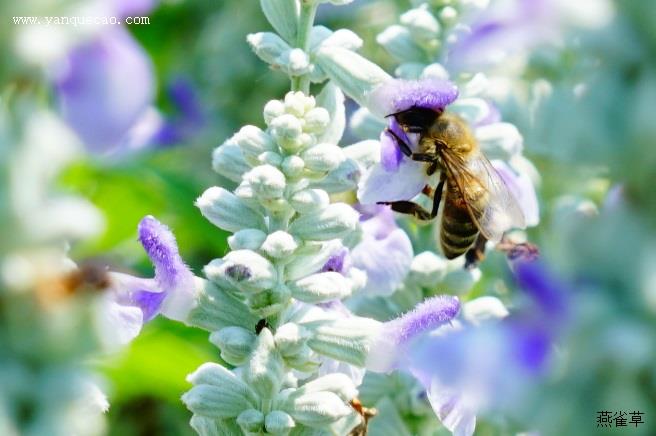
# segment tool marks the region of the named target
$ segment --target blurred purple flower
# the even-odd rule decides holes
[[[106,152],[119,145],[129,130],[144,113],[154,97],[155,81],[152,64],[146,53],[123,27],[114,27],[90,41],[74,49],[59,69],[55,79],[55,85],[60,108],[63,118],[78,134],[86,145],[94,152]]]
[[[145,216],[138,226],[139,239],[155,267],[155,277],[151,279],[144,279],[125,274],[112,272],[110,276],[112,283],[103,314],[106,332],[105,336],[111,337],[111,341],[120,344],[127,343],[138,334],[143,324],[161,313],[169,318],[182,321],[196,303],[194,282],[195,277],[180,257],[175,239],[169,229],[151,216]]]
[[[471,31],[458,38],[450,48],[448,55],[447,64],[451,71],[470,70],[479,69],[496,64],[509,55],[515,54],[524,50],[528,50],[534,46],[551,38],[557,34],[557,19],[554,0],[510,0],[496,3],[483,10],[476,16],[471,18]]]
[[[457,98],[458,91],[455,85],[448,81],[432,78],[413,81],[396,79],[388,81],[374,90],[369,97],[369,107],[372,112],[380,116],[388,117],[388,129],[380,133],[381,155],[380,162],[369,169],[360,182],[357,195],[360,202],[365,205],[383,201],[409,200],[419,193],[430,180],[425,171],[426,164],[410,160],[401,153],[395,135],[409,145],[412,150],[417,146],[417,134],[409,134],[402,129],[394,116],[388,116],[414,107],[429,109],[440,112]]]
[[[134,16],[137,14],[143,14],[147,13],[153,9],[158,2],[158,0],[112,0],[111,5],[113,8],[114,12],[117,16],[122,17]]]
[[[361,290],[361,294],[371,296],[376,295],[389,296],[399,287],[409,272],[413,257],[413,251],[411,243],[406,233],[397,226],[390,208],[382,206],[376,206],[370,210],[369,214],[365,213],[361,216],[362,240],[350,251],[349,264],[356,268],[365,272],[367,277],[366,283]]]
[[[183,77],[178,77],[171,82],[167,87],[169,97],[176,109],[176,113],[166,119],[160,129],[149,142],[157,145],[173,145],[182,143],[198,133],[205,123],[205,117],[195,89],[190,81]]]
[[[502,320],[487,321],[476,325],[464,320],[459,324],[444,326],[414,342],[401,366],[415,376],[426,388],[428,397],[437,415],[454,434],[473,435],[477,413],[498,410],[508,411],[524,400],[534,386],[540,383],[548,370],[554,341],[559,337],[566,322],[567,303],[566,298],[567,289],[564,284],[548,272],[544,266],[537,262],[521,262],[515,265],[516,277],[519,285],[529,298],[514,314]]]

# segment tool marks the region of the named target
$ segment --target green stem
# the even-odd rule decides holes
[[[298,25],[297,40],[296,47],[301,49],[308,54],[310,45],[310,37],[313,26],[317,8],[316,0],[302,0]],[[309,94],[310,80],[308,74],[301,76],[296,76],[291,78],[291,83],[292,91],[301,91],[306,94]]]

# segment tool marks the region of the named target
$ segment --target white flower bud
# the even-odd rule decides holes
[[[232,326],[220,330],[211,334],[209,340],[221,350],[221,357],[227,362],[232,365],[238,366],[244,364],[252,350],[256,337],[252,331],[236,326]]]
[[[483,296],[465,303],[462,307],[462,314],[464,319],[475,325],[492,320],[497,320],[505,317],[509,315],[509,311],[498,298],[490,296]]]
[[[266,238],[267,236],[265,232],[255,229],[243,229],[230,236],[227,240],[228,244],[232,250],[238,250],[242,249],[253,250],[258,250]]]
[[[404,62],[398,66],[395,70],[395,75],[402,79],[411,80],[416,80],[420,78],[425,67],[425,64],[420,62]]]
[[[299,177],[302,173],[305,167],[305,163],[302,158],[296,155],[292,155],[285,158],[282,163],[281,167],[284,174],[289,178],[293,179]]]
[[[289,232],[306,240],[328,240],[342,237],[349,232],[354,230],[358,222],[359,214],[351,207],[343,203],[336,203],[330,205],[324,209],[316,212],[300,216],[289,226]]]
[[[450,6],[445,6],[439,13],[439,18],[442,23],[446,26],[451,26],[456,23],[458,16],[458,12],[454,7]]]
[[[316,379],[305,384],[292,394],[292,397],[296,397],[302,395],[313,392],[317,392],[326,391],[334,393],[344,401],[347,402],[358,396],[358,392],[354,385],[352,380],[345,374],[341,373],[332,373]]]
[[[278,143],[287,150],[294,151],[300,147],[300,134],[301,136],[303,126],[301,120],[292,114],[284,114],[278,117],[277,117],[271,121],[270,125],[272,133]]]
[[[311,133],[317,133],[321,134],[329,124],[330,120],[329,114],[327,110],[321,107],[316,107],[308,111],[304,116],[305,123],[304,127],[304,131]]]
[[[438,286],[440,293],[447,293],[459,295],[468,292],[480,279],[482,274],[479,268],[467,269],[463,268],[459,268],[447,273],[443,280]]]
[[[410,273],[408,279],[422,287],[434,289],[437,284],[444,279],[447,269],[447,260],[443,257],[429,251],[425,251],[414,257],[411,264]]]
[[[285,95],[284,102],[287,113],[291,114],[298,117],[302,117],[306,112],[315,107],[315,99],[311,96],[307,96],[303,93],[299,91],[294,92],[289,92]]]
[[[381,33],[377,36],[376,41],[385,48],[387,52],[401,62],[418,61],[424,59],[425,55],[422,49],[414,41],[408,29],[399,25],[393,25],[388,27]]]
[[[249,165],[245,162],[243,155],[239,146],[232,142],[229,141],[214,149],[212,156],[212,166],[215,172],[226,178],[235,182],[239,182],[241,179],[243,174],[250,169]]]
[[[226,327],[237,326],[252,330],[259,320],[250,311],[248,307],[242,301],[208,280],[202,280],[203,286],[199,293],[199,302],[196,308],[191,311],[186,321],[187,324],[202,328],[208,331],[216,331]]]
[[[262,153],[257,157],[258,161],[262,164],[267,164],[276,167],[280,166],[284,158],[280,154],[271,151],[266,152]]]
[[[296,280],[314,273],[321,270],[330,257],[343,248],[342,242],[334,240],[321,244],[313,244],[309,246],[302,247],[292,261],[286,267],[285,272],[287,280]],[[304,250],[313,250],[309,253],[305,254],[299,254]]]
[[[255,210],[260,210],[261,203],[256,196],[250,184],[247,180],[243,180],[238,187],[234,190],[234,195],[246,205],[251,208]]]
[[[303,214],[323,209],[329,204],[330,200],[329,196],[324,190],[318,189],[306,189],[294,193],[290,200],[290,205],[298,212]]]
[[[459,99],[449,106],[450,110],[461,116],[471,125],[477,125],[487,117],[490,113],[490,104],[484,100],[479,98],[462,98]]]
[[[268,399],[272,399],[279,391],[284,372],[283,361],[275,347],[274,339],[268,328],[264,328],[258,335],[253,352],[245,370],[244,376],[250,387],[258,393],[263,398]]]
[[[252,409],[248,409],[239,414],[236,421],[244,433],[248,433],[259,434],[262,430],[265,422],[265,418],[262,412],[258,410]]]
[[[357,317],[339,319],[320,324],[312,329],[308,328],[312,336],[306,341],[308,346],[319,353],[340,361],[363,367],[366,361],[371,341],[379,334],[382,324],[378,321],[372,319]]]
[[[300,423],[312,427],[317,427],[329,425],[342,418],[354,412],[354,410],[332,392],[312,392],[307,394],[296,397],[290,400],[286,408],[294,419]]]
[[[440,30],[440,25],[436,18],[424,7],[418,7],[420,8],[411,9],[400,16],[400,22],[408,28],[413,37],[422,42],[425,42],[438,37]]]
[[[282,172],[272,165],[261,165],[254,168],[244,175],[244,179],[249,183],[255,195],[260,198],[267,199],[273,199],[282,197],[286,184],[285,176]]]
[[[332,171],[325,177],[312,183],[314,187],[322,189],[330,193],[338,193],[357,189],[357,183],[361,176],[361,170],[358,164],[353,159],[346,159],[333,171]]]
[[[461,96],[466,97],[473,97],[480,96],[484,95],[489,86],[489,80],[485,74],[481,73],[477,73],[470,79],[466,83],[461,86]]]
[[[215,363],[204,363],[196,371],[187,377],[188,381],[196,386],[182,396],[182,400],[193,413],[212,418],[220,419],[233,418],[239,415],[243,410],[253,408],[258,404],[258,399],[254,391],[245,383],[229,370]]]
[[[305,373],[311,373],[316,372],[321,365],[321,360],[319,356],[306,345],[302,344],[301,348],[295,353],[284,358],[286,364],[290,367]]]
[[[323,133],[316,139],[319,142],[338,144],[343,134],[346,123],[344,96],[341,90],[333,83],[329,82],[324,87],[317,97],[317,105],[327,110],[329,122],[327,126],[323,129]]]
[[[362,47],[363,43],[362,39],[356,34],[352,31],[347,29],[339,29],[324,39],[321,45],[324,46],[335,46],[354,51],[358,50]]]
[[[204,267],[204,273],[209,279],[220,283],[224,280],[226,280],[241,290],[253,292],[260,292],[265,289],[269,289],[274,286],[277,280],[277,275],[275,267],[264,257],[250,250],[237,250],[229,253],[222,259],[216,259],[212,261]]]
[[[333,34],[333,31],[324,26],[319,25],[313,27],[310,34],[310,46],[311,50],[315,49],[327,38]]]
[[[263,110],[263,115],[265,122],[269,126],[273,119],[284,114],[285,112],[285,108],[284,103],[280,100],[271,100],[267,102]]]
[[[263,152],[268,151],[275,151],[275,144],[270,136],[259,128],[251,125],[246,125],[240,129],[240,131],[231,138],[231,141],[236,143],[242,150],[245,155],[257,156]]]
[[[309,55],[299,48],[294,48],[283,53],[275,60],[290,76],[298,76],[306,74],[310,71],[311,65]]]
[[[294,282],[288,284],[293,297],[301,301],[312,303],[317,303],[337,299],[341,299],[349,295],[351,291],[349,282],[342,274],[335,272],[323,272],[314,274]]]
[[[274,410],[266,415],[265,422],[265,428],[267,434],[278,435],[285,435],[289,434],[290,430],[296,426],[295,422],[292,417],[288,414],[282,411]]]
[[[344,146],[343,151],[346,157],[355,161],[360,166],[363,168],[367,168],[379,162],[380,158],[380,145],[379,141],[373,140],[365,140],[345,147]]]
[[[345,159],[342,149],[336,145],[332,144],[324,143],[323,144],[319,144],[305,151],[302,155],[306,168],[314,171],[323,172],[331,171],[337,168]]]
[[[298,247],[298,243],[294,239],[292,235],[284,231],[277,231],[268,235],[261,247],[261,250],[269,256],[273,258],[283,258],[292,255]]]
[[[240,199],[230,192],[221,187],[213,187],[206,190],[196,201],[196,205],[200,210],[203,216],[218,227],[228,231],[235,232],[245,228],[265,229],[264,218],[258,213],[244,204]]]
[[[296,0],[260,0],[261,7],[264,14],[272,26],[286,41],[291,43],[296,41],[297,26],[299,13],[299,2]]]
[[[423,78],[433,78],[443,80],[449,80],[449,74],[445,67],[439,63],[433,63],[423,68],[420,77]]]
[[[390,79],[390,76],[378,66],[353,51],[339,47],[327,46],[328,47],[321,46],[316,53],[316,61],[325,73],[348,95],[361,105],[365,106],[366,100],[366,95],[379,85],[384,82]]]
[[[218,420],[199,415],[194,414],[190,420],[190,426],[200,435],[218,435],[223,434],[231,430],[227,428],[227,421]]]
[[[516,154],[522,153],[523,145],[523,139],[517,128],[513,124],[502,122],[477,127],[475,131],[475,135],[478,140],[481,147],[489,159],[495,159],[508,160]]]
[[[278,63],[277,59],[284,53],[289,51],[292,48],[276,34],[269,32],[260,32],[253,34],[249,34],[246,39],[249,44],[257,56],[265,62],[272,65],[277,65]]]
[[[274,336],[276,346],[283,356],[291,356],[298,352],[304,344],[308,334],[304,330],[304,328],[294,323],[286,323],[278,328]]]

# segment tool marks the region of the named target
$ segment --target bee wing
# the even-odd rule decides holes
[[[525,228],[525,221],[523,213],[517,201],[499,174],[482,152],[476,151],[474,156],[465,159],[451,152],[446,151],[441,153],[442,159],[447,170],[454,181],[468,209],[470,216],[482,234],[489,240],[497,242],[502,238],[504,232],[512,228]],[[476,201],[479,195],[486,195],[487,199],[483,201]]]

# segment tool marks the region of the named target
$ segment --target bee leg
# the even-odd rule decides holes
[[[440,178],[440,182],[439,182],[433,195],[433,204],[431,214],[431,218],[435,218],[437,215],[442,196],[444,183],[446,178],[443,172]]]
[[[421,206],[413,202],[409,201],[396,201],[394,202],[378,202],[378,204],[390,205],[392,210],[400,213],[412,215],[418,219],[426,221],[432,219],[431,213],[427,211]]]
[[[485,257],[485,247],[487,240],[480,232],[473,246],[466,252],[465,257],[465,269],[472,269],[476,267]]]
[[[409,157],[413,155],[412,151],[407,143],[400,138],[395,132],[388,128],[386,128],[386,132],[392,136],[396,140],[398,145],[400,149],[404,155]]]

